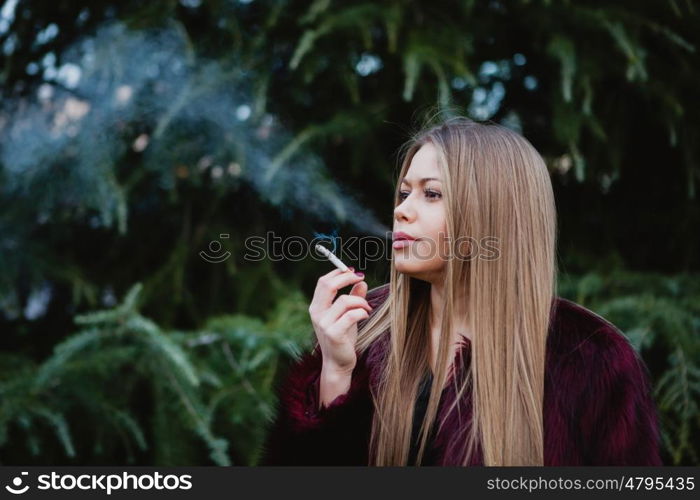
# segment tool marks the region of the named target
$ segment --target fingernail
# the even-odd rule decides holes
[[[355,272],[356,275],[360,277],[364,277],[364,273],[360,272]]]
[[[354,272],[355,268],[354,270],[354,267],[348,267],[349,270]]]

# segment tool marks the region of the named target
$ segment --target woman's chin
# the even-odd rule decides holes
[[[412,278],[431,283],[444,279],[444,268],[440,268],[439,266],[427,266],[425,262],[417,262],[406,259],[406,261],[396,257],[393,261],[393,265],[397,272]]]
[[[399,259],[394,259],[394,266],[397,272],[416,278],[420,278],[424,271],[424,270],[420,264],[412,262]]]

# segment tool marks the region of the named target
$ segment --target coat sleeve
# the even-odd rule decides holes
[[[645,364],[623,334],[613,327],[607,325],[596,332],[588,348],[589,352],[583,373],[585,388],[579,412],[585,465],[614,466],[656,466],[663,465],[660,458],[658,418],[657,411],[652,395],[649,373]]]
[[[291,368],[281,384],[276,389],[277,396],[276,417],[269,428],[259,465],[367,465],[373,408],[369,385],[369,372],[366,362],[366,356],[360,356],[352,375],[351,385],[347,393],[337,396],[328,406],[318,408],[320,375],[322,363],[321,352],[317,351],[303,355]]]

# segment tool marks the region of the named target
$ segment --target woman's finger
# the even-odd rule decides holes
[[[332,274],[321,277],[318,282],[312,301],[311,307],[316,308],[321,311],[329,308],[332,304],[339,290],[345,287],[357,283],[364,278],[350,271],[346,271],[338,274]]]
[[[352,295],[341,295],[324,314],[322,318],[322,322],[327,325],[333,324],[336,321],[349,309],[363,309],[369,313],[372,309],[371,307],[364,298]]]
[[[340,331],[345,331],[349,329],[352,325],[360,321],[369,317],[369,313],[365,310],[360,308],[351,309],[344,313],[338,320],[333,327],[336,328]]]

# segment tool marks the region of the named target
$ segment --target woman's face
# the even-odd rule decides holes
[[[394,211],[394,239],[392,248],[393,262],[397,271],[428,282],[435,282],[441,278],[446,264],[447,246],[446,234],[445,206],[435,147],[430,143],[426,143],[414,155],[405,177],[401,180],[399,202]],[[396,242],[397,232],[403,232],[416,239],[414,241]]]

